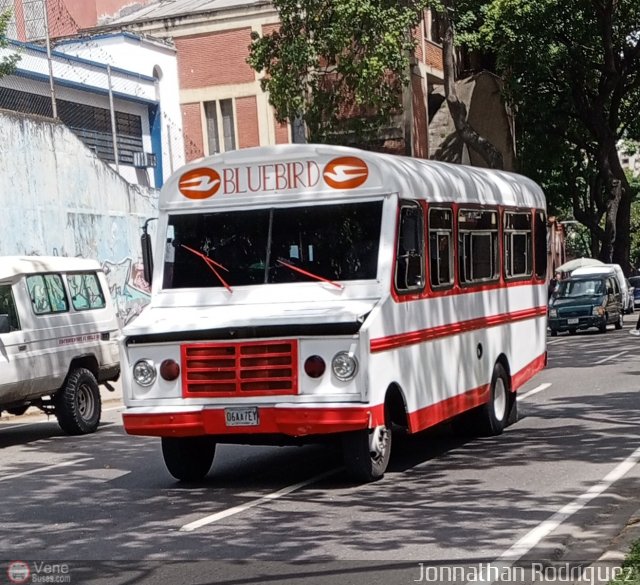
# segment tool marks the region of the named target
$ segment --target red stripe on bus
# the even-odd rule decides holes
[[[481,405],[489,400],[490,384],[481,386],[410,413],[409,414],[409,429],[411,433],[419,432]],[[513,375],[511,381],[511,391],[514,392],[537,373],[546,367],[546,351]]]
[[[526,320],[547,315],[547,306],[541,306],[524,310],[478,318],[399,334],[373,339],[370,343],[371,354],[434,340],[458,334],[500,325],[513,322]]]

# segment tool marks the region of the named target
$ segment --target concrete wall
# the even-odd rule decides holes
[[[148,289],[141,276],[140,238],[142,225],[147,218],[157,216],[157,192],[129,184],[102,162],[64,126],[43,118],[30,117],[0,110],[0,144],[4,145],[0,159],[0,207],[2,211],[2,236],[0,240],[0,255],[45,255],[74,256],[98,259],[105,269],[121,322],[127,323],[137,316],[149,299]]]

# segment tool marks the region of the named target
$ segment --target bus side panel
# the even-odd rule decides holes
[[[494,365],[499,358],[506,360],[514,391],[544,366],[546,343],[546,290],[544,285],[523,285],[401,303],[389,299],[381,308],[380,318],[370,326],[371,357],[368,372],[368,385],[372,403],[382,403],[388,387],[395,383],[402,390],[408,410],[410,431],[417,432],[487,401]]]

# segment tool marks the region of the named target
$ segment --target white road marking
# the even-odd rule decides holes
[[[45,466],[27,471],[13,474],[9,475],[4,475],[0,477],[0,481],[4,481],[49,470],[73,465],[93,460],[94,458],[90,457],[88,458],[83,458],[65,462]]]
[[[536,527],[532,529],[498,557],[491,565],[496,566],[499,574],[501,568],[510,567],[521,559],[573,515],[579,511],[594,499],[600,496],[605,492],[617,481],[623,477],[640,462],[640,446],[634,452],[621,462],[601,480],[586,491],[564,506]],[[492,580],[479,581],[488,584],[496,582]]]
[[[629,352],[631,350],[625,350],[623,351],[618,353],[607,357],[595,362],[594,361],[594,365],[598,365],[606,362],[610,360],[621,356]]]
[[[184,525],[180,529],[180,531],[187,532],[193,531],[201,527],[243,512],[266,502],[276,500],[285,495],[326,478],[340,471],[340,467],[313,477],[307,480],[294,484],[271,493],[256,500],[221,511]]]
[[[550,383],[544,383],[531,390],[522,395],[517,395],[517,399],[520,400],[524,400],[531,396],[536,394],[547,389],[548,388],[553,385]]]

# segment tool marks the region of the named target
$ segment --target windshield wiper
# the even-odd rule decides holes
[[[333,281],[300,268],[280,258],[276,262],[294,271],[302,274],[309,277],[336,287],[340,289],[345,287],[341,284]]]
[[[219,263],[213,260],[204,254],[190,247],[183,244],[180,244],[181,247],[199,257],[202,258],[221,283],[227,290],[228,292],[232,293],[233,291],[229,285],[219,273],[216,269],[216,267],[228,272],[228,269]]]

